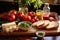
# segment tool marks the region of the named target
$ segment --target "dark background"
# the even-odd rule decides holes
[[[6,2],[0,1],[0,13],[2,13],[13,9],[18,11],[19,5],[18,7],[18,3],[8,2]],[[50,5],[51,10],[49,11],[53,12],[57,12],[59,16],[60,14],[60,5]],[[35,10],[32,4],[30,5],[32,6],[28,6],[30,12],[31,11],[36,11],[36,8]],[[44,4],[43,4],[40,9],[43,9]]]

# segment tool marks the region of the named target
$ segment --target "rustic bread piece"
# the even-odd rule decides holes
[[[44,21],[41,20],[41,21],[36,22],[32,24],[33,27],[42,28],[44,24]]]
[[[58,22],[52,21],[52,23],[51,21],[47,27],[45,28],[50,29],[54,28],[54,29],[58,27],[59,23],[58,25]]]
[[[40,21],[37,25],[37,28],[44,28],[44,27],[43,24],[44,26],[44,21]]]
[[[50,21],[48,20],[44,20],[44,25],[43,26],[45,27],[49,25]]]
[[[38,26],[36,25],[40,22],[39,21],[32,24],[33,27]]]

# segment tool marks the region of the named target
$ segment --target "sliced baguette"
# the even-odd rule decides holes
[[[59,23],[58,25],[58,22],[52,21],[52,23],[51,21],[47,27],[45,28],[50,29],[54,28],[54,29],[58,27]]]
[[[49,25],[50,21],[48,20],[44,20],[44,25],[43,26],[45,27]]]
[[[42,28],[44,24],[44,21],[41,20],[41,21],[36,22],[32,24],[33,27]]]
[[[43,24],[44,26],[44,21],[40,21],[37,25],[37,28],[44,28],[44,27]]]

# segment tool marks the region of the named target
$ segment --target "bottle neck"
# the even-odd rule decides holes
[[[46,13],[50,14],[50,9],[49,4],[45,4],[43,8],[43,12]]]

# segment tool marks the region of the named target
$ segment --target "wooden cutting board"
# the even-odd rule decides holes
[[[45,32],[45,36],[55,36],[60,35],[60,25],[59,26],[57,29],[52,30],[40,29],[39,30],[34,28],[31,28],[27,31],[23,31],[21,30],[8,33],[2,31],[0,32],[0,36],[36,36],[36,32],[38,31],[42,31]],[[60,24],[60,20],[59,23]]]

